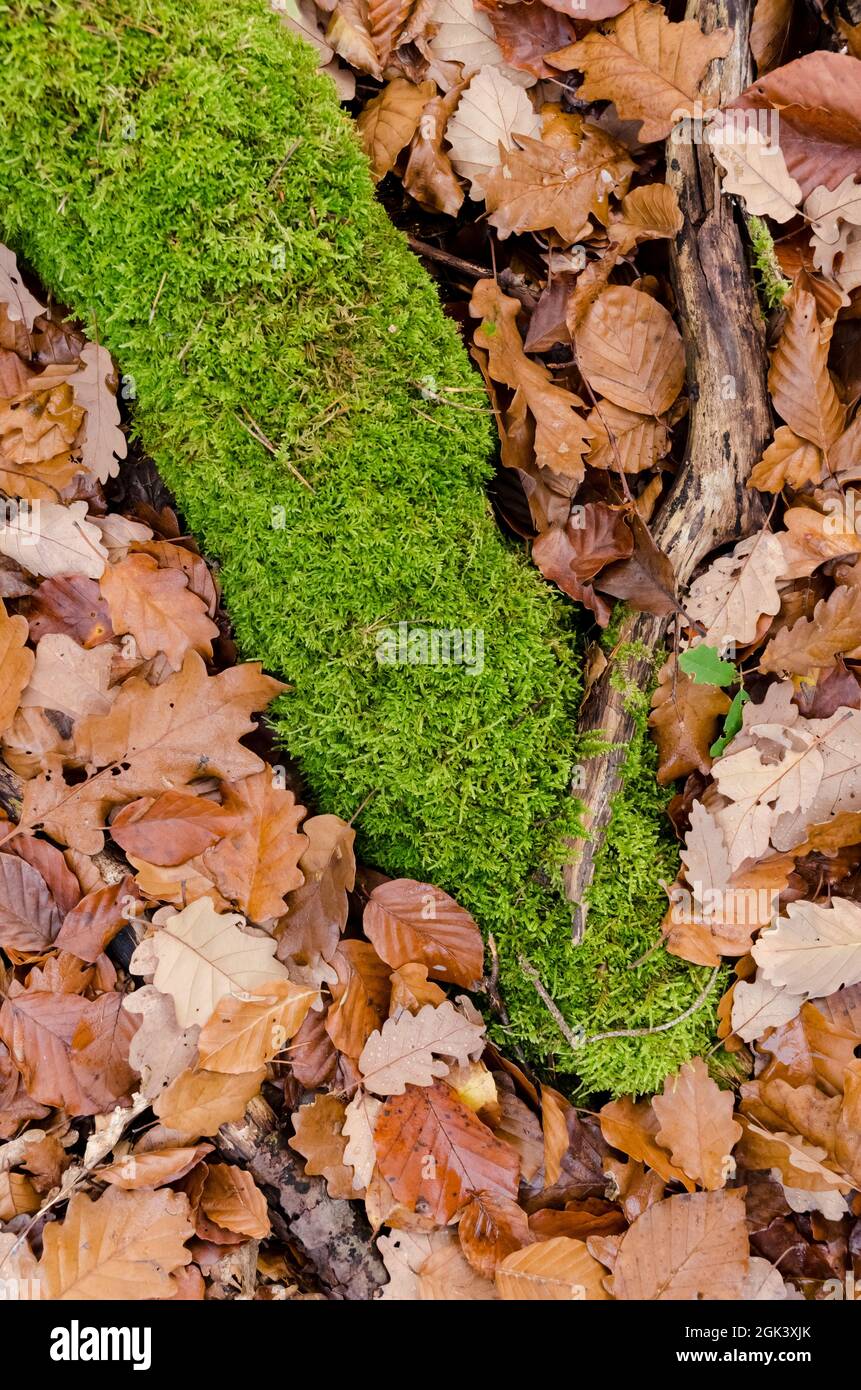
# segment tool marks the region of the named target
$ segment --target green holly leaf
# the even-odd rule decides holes
[[[743,706],[750,698],[747,692],[742,688],[737,692],[725,717],[723,732],[710,748],[710,755],[714,758],[720,757],[728,744],[740,730],[742,726]]]
[[[733,664],[722,659],[717,649],[704,643],[680,653],[678,660],[679,668],[697,683],[719,686],[728,686],[738,680],[738,672]]]

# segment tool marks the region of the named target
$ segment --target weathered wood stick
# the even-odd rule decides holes
[[[672,563],[679,584],[684,584],[709,551],[756,530],[763,518],[760,500],[744,484],[771,437],[772,425],[766,383],[767,364],[764,332],[733,202],[721,196],[718,172],[707,144],[670,138],[667,144],[667,181],[676,191],[685,222],[671,250],[672,276],[685,347],[690,413],[685,458],[652,527],[653,538]],[[591,839],[570,841],[571,857],[564,870],[565,893],[572,905],[572,932],[575,943],[582,939],[587,908],[585,900],[634,727],[623,692],[613,687],[627,682],[643,690],[652,679],[654,654],[664,640],[668,619],[637,613],[628,618],[618,638],[619,657],[611,662],[585,698],[578,723],[579,734],[602,737],[608,747],[583,764],[584,785],[572,791],[584,802],[584,822]],[[732,25],[735,39],[727,57],[714,63],[702,89],[702,108],[717,107],[737,96],[751,80],[748,36],[754,0],[688,0],[686,18],[697,20],[705,31]],[[649,653],[646,658],[626,657],[625,648],[636,643]]]

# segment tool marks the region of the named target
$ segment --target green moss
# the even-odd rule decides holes
[[[596,883],[587,943],[570,949],[568,911],[553,883],[560,839],[573,830],[574,802],[566,795],[579,676],[569,606],[545,586],[520,550],[501,539],[484,496],[493,436],[482,388],[423,271],[376,203],[364,158],[310,49],[283,31],[261,0],[18,0],[0,6],[0,219],[4,236],[116,356],[135,401],[135,427],[220,573],[242,654],[283,675],[293,685],[276,710],[278,728],[321,807],[357,820],[362,856],[392,873],[432,879],[461,899],[499,942],[512,1036],[544,1059],[559,1050],[558,1033],[516,965],[518,949],[532,957],[563,1009],[591,1030],[670,1017],[696,996],[700,973],[661,956],[636,973],[623,968],[653,938],[660,913],[659,875],[673,875],[650,768],[633,769]],[[682,1028],[654,1039],[589,1048],[571,1062],[587,1086],[617,1090],[647,1087],[709,1036],[705,1010]],[[400,622],[483,631],[485,670],[377,663],[379,631]],[[275,456],[256,443],[244,426],[253,422],[275,444]]]
[[[773,238],[766,222],[761,218],[749,215],[746,220],[751,243],[751,257],[756,277],[756,286],[762,302],[766,309],[778,308],[791,287],[791,283],[784,277],[775,249]]]

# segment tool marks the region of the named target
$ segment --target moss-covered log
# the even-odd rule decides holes
[[[361,853],[388,872],[433,880],[459,898],[496,937],[512,1037],[544,1057],[561,1051],[557,1029],[516,962],[525,951],[572,1024],[589,1031],[659,1023],[686,1008],[700,991],[704,972],[658,955],[634,973],[624,967],[652,942],[675,852],[660,822],[651,769],[630,781],[595,884],[589,940],[573,951],[560,877],[578,674],[569,613],[519,552],[499,536],[483,493],[493,438],[479,382],[424,272],[376,203],[366,164],[330,83],[316,74],[314,55],[255,0],[13,0],[2,6],[0,110],[0,222],[4,236],[115,356],[134,397],[134,426],[210,555],[217,558],[240,649],[292,683],[277,711],[278,728],[321,807],[350,817],[358,810]],[[589,1086],[610,1090],[649,1088],[708,1038],[711,1014],[706,1010],[659,1037],[601,1044],[561,1060]],[[376,659],[380,633],[401,623],[483,633],[483,667],[383,664]]]

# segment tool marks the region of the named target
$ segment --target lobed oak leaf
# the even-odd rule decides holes
[[[86,343],[81,351],[79,368],[67,378],[74,392],[76,404],[86,411],[80,445],[83,465],[102,485],[119,473],[119,461],[126,457],[127,450],[126,439],[120,428],[120,413],[116,397],[117,378],[109,352],[98,344]]]
[[[44,1233],[44,1249],[38,1272],[44,1296],[51,1300],[128,1301],[171,1298],[174,1292],[169,1274],[190,1262],[192,1256],[184,1243],[194,1234],[188,1215],[188,1202],[184,1194],[167,1191],[153,1192],[126,1192],[111,1187],[95,1202],[81,1192],[73,1194],[62,1222],[48,1223]]]
[[[236,914],[217,914],[210,898],[200,898],[179,913],[167,915],[153,937],[145,943],[155,958],[154,986],[173,998],[180,1027],[207,1022],[221,999],[228,994],[241,999],[263,994],[271,981],[288,979],[286,968],[274,959],[275,943],[270,937],[253,936],[241,930],[243,918]],[[129,965],[133,973],[142,973],[141,946]]]
[[[420,1210],[438,1224],[447,1224],[479,1191],[516,1198],[520,1162],[513,1148],[499,1141],[468,1107],[462,1104],[446,1084],[439,1081],[427,1087],[408,1087],[403,1095],[387,1098],[377,1121],[375,1140],[380,1172],[397,1199],[411,1211]]]
[[[364,912],[363,929],[381,958],[394,970],[414,961],[426,965],[437,981],[446,981],[470,988],[481,977],[483,968],[483,944],[480,932],[471,915],[452,898],[434,886],[409,879],[397,879],[380,885],[373,890]]]
[[[304,879],[298,863],[308,844],[306,836],[297,830],[306,808],[296,803],[293,793],[276,785],[273,774],[267,769],[234,783],[226,783],[223,789],[223,804],[235,824],[214,846],[203,853],[203,865],[224,897],[234,902],[254,921],[261,922],[280,915],[287,909],[283,895],[301,886]]]
[[[189,589],[186,575],[180,568],[160,568],[153,556],[137,553],[107,567],[100,579],[100,589],[107,603],[114,632],[119,635],[131,633],[143,657],[151,658],[163,652],[171,669],[179,670],[188,651],[193,650],[208,658],[212,657],[212,639],[218,635],[218,628],[207,615],[205,602]]]
[[[497,228],[501,240],[514,233],[553,229],[567,242],[576,242],[589,225],[590,215],[605,223],[609,217],[609,193],[618,193],[634,169],[630,161],[608,155],[607,139],[585,138],[578,149],[570,150],[518,135],[517,142],[506,151],[499,166],[491,170],[483,182],[490,224]]]
[[[21,708],[36,707],[57,710],[75,720],[94,715],[105,715],[110,709],[117,690],[110,690],[114,649],[108,644],[86,650],[71,637],[63,634],[48,634],[39,641],[35,656],[35,662],[29,682],[21,695]]]
[[[503,1300],[578,1301],[603,1301],[611,1298],[604,1286],[605,1271],[589,1252],[585,1243],[565,1236],[559,1236],[530,1244],[506,1256],[496,1268],[496,1284]]]
[[[606,288],[586,314],[575,335],[580,368],[593,390],[605,396],[616,405],[635,412],[659,416],[673,404],[684,383],[684,352],[681,337],[668,311],[651,296],[627,286],[616,285]]]
[[[750,474],[747,486],[774,493],[781,491],[785,485],[798,491],[808,483],[820,481],[825,463],[824,455],[816,445],[800,437],[787,426],[778,426],[774,439]]]
[[[765,615],[775,615],[780,609],[780,598],[777,585],[785,570],[784,552],[780,539],[768,532],[763,531],[738,543],[730,555],[718,558],[690,587],[686,607],[687,614],[706,629],[702,640],[721,649],[729,638],[742,646],[755,640],[760,619]]]
[[[348,1138],[343,1155],[344,1163],[353,1168],[353,1195],[363,1192],[370,1184],[376,1165],[376,1154],[374,1135],[376,1125],[383,1102],[359,1089],[346,1108],[341,1132]]]
[[[451,1064],[442,1057],[464,1064],[484,1048],[484,1028],[466,1021],[448,1000],[436,1006],[427,1004],[415,1015],[405,1011],[396,1017],[387,1019],[381,1029],[372,1033],[363,1047],[358,1063],[365,1088],[380,1096],[403,1094],[407,1084],[419,1086],[429,1085],[434,1079],[448,1074]]]
[[[20,513],[7,519],[0,531],[0,554],[7,556],[30,573],[46,578],[76,576],[98,579],[104,571],[108,556],[97,527],[87,519],[87,504],[83,500],[64,505],[55,502],[41,501],[37,527],[29,514]]]
[[[847,1178],[826,1166],[828,1155],[826,1148],[816,1146],[797,1134],[779,1130],[770,1131],[744,1112],[752,1102],[742,1099],[739,1117],[744,1132],[736,1151],[736,1156],[747,1170],[777,1170],[783,1182],[794,1190],[818,1193],[845,1193],[851,1185]],[[771,1112],[776,1123],[778,1117]]]
[[[684,221],[675,190],[666,183],[659,182],[639,186],[621,199],[621,216],[609,224],[608,231],[611,240],[618,243],[621,252],[626,255],[642,240],[674,238],[681,229]]]
[[[548,61],[565,72],[577,68],[586,74],[577,96],[584,101],[612,100],[621,118],[642,121],[638,138],[645,144],[666,138],[674,123],[693,108],[700,81],[713,59],[726,57],[732,42],[732,31],[720,28],[704,36],[697,21],[689,20],[672,24],[661,7],[639,0],[611,23],[604,34],[595,30],[573,45],[548,55]]]
[[[861,982],[861,906],[846,898],[834,896],[828,906],[803,900],[787,905],[787,915],[761,934],[753,949],[754,958],[769,983],[806,997],[827,996],[841,988]]]
[[[26,618],[19,615],[8,616],[4,603],[0,599],[0,733],[4,733],[12,723],[22,696],[31,678],[35,660],[34,654],[25,645],[28,638],[29,626]]]
[[[110,640],[113,635],[108,609],[94,580],[78,575],[70,575],[44,580],[38,586],[28,604],[28,614],[31,638],[37,644],[43,636],[57,633],[69,636],[88,649]]]
[[[208,1070],[222,1073],[241,1074],[257,1070],[284,1049],[286,1042],[298,1032],[310,1008],[319,997],[318,992],[296,984],[288,979],[272,979],[264,986],[261,995],[243,1001],[230,994],[221,999],[213,1014],[203,1026],[198,1042],[200,1064]]]
[[[706,774],[711,766],[710,748],[714,740],[719,720],[729,711],[730,698],[716,686],[695,681],[678,668],[673,660],[664,664],[659,676],[659,682],[652,696],[652,707],[648,722],[659,749],[658,782],[665,785],[696,770]]]
[[[304,1157],[306,1170],[309,1174],[326,1177],[329,1195],[333,1198],[349,1198],[353,1196],[353,1171],[345,1159],[347,1143],[343,1130],[346,1111],[344,1103],[333,1094],[319,1094],[311,1103],[300,1106],[293,1114],[294,1136],[288,1140],[289,1146]]]
[[[444,991],[438,986],[428,980],[428,966],[415,963],[407,963],[391,974],[390,981],[392,986],[388,1012],[392,1016],[405,1009],[412,1013],[418,1013],[421,1008],[428,1004],[440,1005],[446,998]]]
[[[818,669],[836,666],[840,654],[856,655],[861,643],[861,589],[840,585],[827,597],[816,604],[812,618],[801,618],[789,627],[781,628],[767,645],[760,661],[761,671],[800,675],[809,675]]]
[[[672,1162],[669,1155],[656,1138],[659,1125],[657,1116],[649,1100],[635,1101],[629,1096],[604,1104],[599,1114],[602,1134],[606,1142],[636,1160],[641,1160],[661,1175],[665,1181],[678,1181],[691,1192],[695,1185],[679,1166]]]
[[[735,1189],[672,1196],[648,1208],[631,1226],[621,1241],[612,1279],[613,1295],[619,1300],[738,1300],[748,1272],[749,1249],[743,1190]]]
[[[768,1029],[776,1028],[796,1017],[805,997],[773,984],[759,973],[753,981],[742,980],[737,982],[733,991],[731,1018],[733,1032],[746,1043],[751,1043],[762,1037]]]
[[[733,1168],[730,1155],[742,1132],[741,1127],[733,1118],[734,1096],[731,1091],[721,1091],[710,1075],[702,1058],[695,1058],[665,1080],[662,1094],[653,1096],[652,1106],[658,1121],[657,1141],[669,1152],[673,1162],[700,1186],[708,1190],[722,1189]]]

